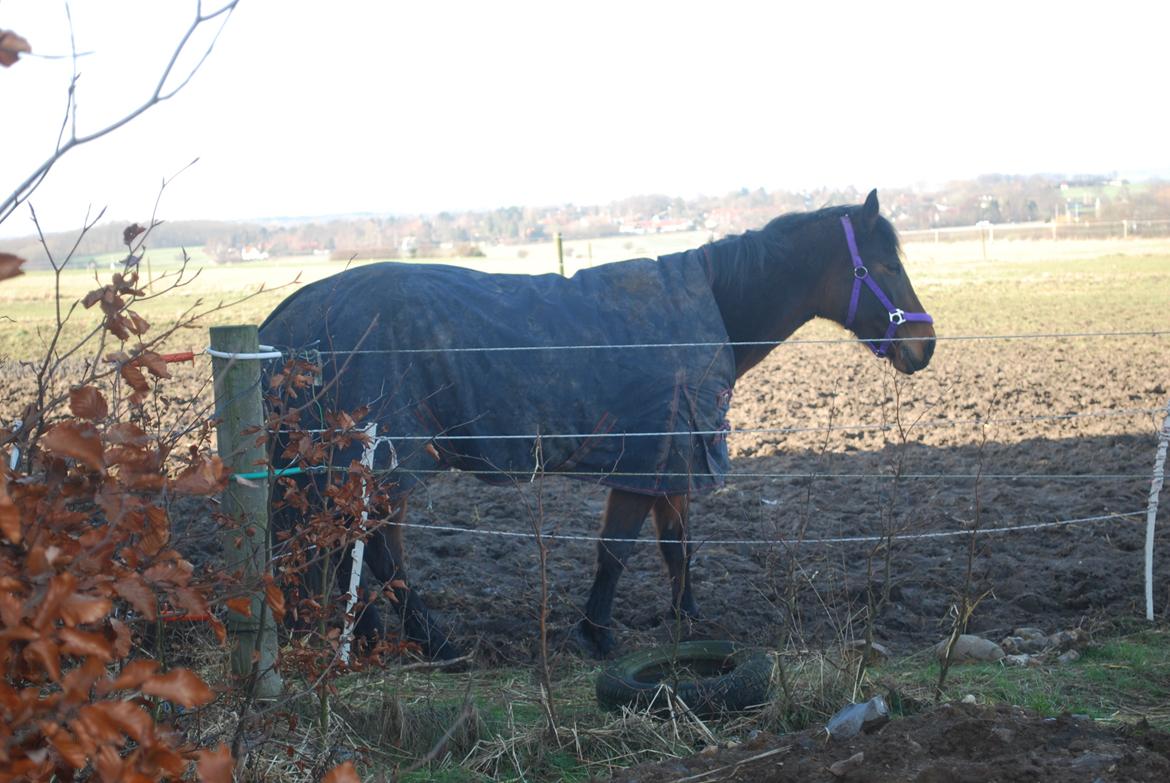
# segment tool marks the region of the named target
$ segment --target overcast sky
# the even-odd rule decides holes
[[[162,179],[201,158],[166,190],[159,216],[169,219],[321,215],[354,212],[422,212],[519,204],[596,203],[641,193],[718,194],[740,187],[905,186],[989,173],[1170,173],[1170,103],[1166,99],[1166,36],[1170,26],[1170,3],[732,2],[446,2],[242,0],[202,69],[178,97],[61,162],[32,200],[48,230],[77,227],[89,205],[106,206],[112,219],[147,219]],[[78,131],[90,132],[143,102],[194,12],[195,3],[181,0],[72,0],[73,30],[79,52]],[[71,60],[27,58],[0,73],[0,195],[6,195],[50,153],[64,111]],[[61,0],[1,0],[0,27],[18,31],[41,54],[69,54],[69,28]],[[0,236],[31,232],[26,208],[0,226]]]

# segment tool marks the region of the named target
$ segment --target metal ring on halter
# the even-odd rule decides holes
[[[906,322],[905,314],[904,311],[899,308],[892,311],[889,314],[890,323],[897,325],[900,325]]]
[[[854,271],[855,278],[859,280],[865,279],[868,275],[868,269],[863,265],[855,266]]]

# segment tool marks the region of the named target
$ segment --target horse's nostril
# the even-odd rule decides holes
[[[898,345],[903,364],[912,372],[925,368],[930,362],[934,348],[934,340],[908,340]]]

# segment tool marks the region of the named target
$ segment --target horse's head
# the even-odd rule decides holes
[[[902,264],[898,239],[894,228],[879,212],[877,192],[872,190],[863,205],[849,209],[830,230],[836,232],[838,239],[832,244],[841,250],[833,253],[824,284],[831,316],[865,342],[878,357],[888,358],[898,371],[909,375],[926,367],[931,359],[935,345],[935,334],[930,316],[925,313]]]

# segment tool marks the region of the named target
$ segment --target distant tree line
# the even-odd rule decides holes
[[[287,220],[269,223],[209,221],[179,221],[161,224],[152,234],[153,247],[203,248],[213,260],[238,261],[247,247],[275,256],[318,253],[336,259],[481,254],[480,245],[540,241],[558,232],[570,240],[616,235],[623,224],[657,218],[683,219],[718,236],[758,227],[779,214],[859,201],[865,194],[852,189],[823,189],[795,191],[744,188],[730,193],[686,199],[658,194],[637,195],[604,205],[511,206],[490,210],[399,216],[350,216],[319,220]],[[930,188],[882,189],[883,210],[901,230],[1006,222],[1170,219],[1170,182],[1156,180],[1131,183],[1103,177],[1078,177],[991,175]],[[122,221],[98,226],[84,236],[76,256],[92,256],[122,250]],[[0,240],[0,250],[28,258],[31,266],[44,266],[47,260],[39,239]],[[46,236],[49,251],[60,257],[77,241],[75,232]]]

